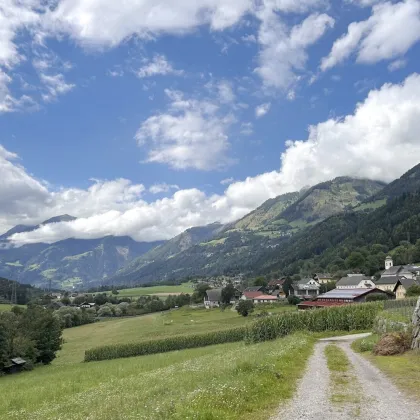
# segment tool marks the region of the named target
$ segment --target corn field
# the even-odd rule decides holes
[[[249,343],[255,343],[274,339],[288,335],[296,331],[304,330],[313,332],[332,331],[347,331],[371,329],[377,315],[383,308],[383,302],[376,302],[372,303],[358,304],[329,308],[312,310],[308,310],[296,313],[287,313],[258,320],[248,327],[245,340]]]
[[[233,329],[203,334],[180,336],[156,340],[144,341],[144,342],[115,345],[111,345],[99,347],[85,351],[84,362],[108,360],[120,358],[147,355],[172,351],[206,346],[211,345],[242,341],[246,331],[246,327],[242,327]]]
[[[398,300],[389,300],[384,302],[384,311],[390,314],[402,316],[407,321],[411,321],[413,314],[418,298],[414,297],[415,298],[410,298]]]

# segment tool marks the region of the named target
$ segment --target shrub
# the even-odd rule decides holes
[[[295,305],[299,304],[301,300],[300,299],[300,298],[294,295],[289,295],[287,299],[289,303],[289,304],[294,305]]]
[[[248,327],[246,337],[246,342],[259,342],[274,339],[285,336],[296,331],[305,330],[314,332],[333,331],[339,330],[344,331],[371,329],[377,313],[383,308],[383,304],[379,301],[374,303],[354,304],[338,307],[312,310],[308,310],[300,312],[289,312],[274,316],[259,319],[255,321]]]
[[[389,298],[387,295],[380,293],[371,293],[373,294],[369,294],[366,298],[366,302],[382,301],[389,300]]]
[[[239,314],[245,317],[249,315],[248,314],[253,312],[254,310],[254,303],[250,300],[240,300],[240,301],[236,309],[238,313]]]
[[[114,315],[112,310],[110,306],[108,305],[104,305],[100,307],[97,314],[98,314],[99,317],[111,317]]]
[[[99,347],[85,351],[85,362],[105,360],[128,357],[139,356],[185,349],[232,342],[237,342],[243,340],[246,330],[243,326],[242,328],[238,328],[204,334],[200,334],[183,336],[177,336],[163,339],[146,341],[137,343],[113,345]]]

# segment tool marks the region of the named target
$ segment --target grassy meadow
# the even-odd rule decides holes
[[[16,306],[25,307],[25,305],[18,305],[4,304],[0,304],[0,312],[9,311],[10,311],[13,306]]]
[[[63,330],[63,336],[65,343],[62,350],[58,353],[58,357],[54,360],[53,364],[65,364],[82,362],[84,357],[84,351],[91,348],[109,344],[136,342],[169,337],[179,335],[212,332],[244,325],[256,318],[259,308],[250,316],[245,318],[238,315],[236,311],[215,309],[210,310],[202,309],[193,309],[185,307],[177,310],[148,314],[140,317],[124,318],[110,318],[109,320]],[[288,305],[278,305],[277,307],[267,310],[271,312],[290,311],[296,311],[296,307]]]
[[[268,419],[281,403],[290,398],[295,391],[297,379],[303,374],[305,363],[311,353],[315,339],[313,335],[298,333],[279,340],[251,345],[246,345],[242,342],[140,357],[84,364],[80,363],[47,366],[22,374],[0,378],[0,419],[39,420],[59,419],[73,420],[148,419]]]
[[[118,297],[137,297],[146,295],[150,295],[167,296],[173,294],[179,294],[183,293],[187,294],[191,294],[195,291],[192,283],[184,283],[180,285],[170,286],[161,285],[163,286],[143,287],[139,287],[119,290],[119,294]],[[110,292],[106,292],[109,294]]]
[[[286,337],[254,344],[245,344],[245,341],[143,356],[86,363],[82,362],[85,350],[102,345],[147,340],[189,334],[219,331],[245,325],[257,319],[258,309],[250,316],[244,318],[232,310],[180,308],[182,309],[130,318],[119,318],[64,330],[64,346],[51,365],[37,367],[33,371],[0,377],[0,419],[37,420],[65,419],[69,420],[168,419],[181,420],[250,419],[261,420],[270,418],[282,403],[286,403],[294,395],[298,379],[304,374],[306,362],[312,352],[316,340],[321,336],[340,334],[336,332],[317,334],[305,332],[297,332]],[[271,312],[296,311],[296,306],[281,305],[267,310]]]

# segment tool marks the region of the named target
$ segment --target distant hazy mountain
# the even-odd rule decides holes
[[[134,259],[163,243],[162,241],[148,243],[144,242],[137,242],[127,236],[121,237],[108,236],[103,238],[90,240],[72,239],[63,240],[50,245],[41,243],[27,245],[17,248],[11,247],[6,238],[14,233],[34,231],[38,226],[27,226],[19,225],[0,236],[0,242],[3,246],[0,250],[0,275],[11,279],[15,279],[21,282],[43,286],[47,285],[51,282],[52,287],[77,287],[102,284],[105,280]],[[58,222],[76,220],[70,215],[61,215],[44,221],[41,225]]]

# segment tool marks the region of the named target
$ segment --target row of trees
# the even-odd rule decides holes
[[[31,305],[26,309],[19,307],[13,307],[11,311],[0,312],[0,372],[9,364],[11,358],[21,357],[27,361],[26,368],[30,369],[37,363],[49,364],[56,356],[56,352],[60,349],[62,342],[62,330],[59,319],[55,317],[52,310],[47,310],[40,306],[36,305]]]

